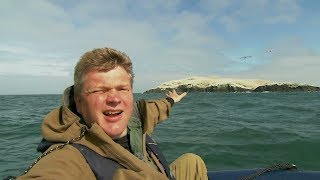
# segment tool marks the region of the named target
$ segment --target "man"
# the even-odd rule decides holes
[[[17,179],[39,178],[44,179],[174,179],[173,175],[177,179],[207,179],[207,171],[203,161],[199,156],[189,153],[180,157],[169,166],[157,148],[156,144],[149,136],[153,131],[156,124],[167,119],[172,105],[185,97],[187,93],[178,94],[174,91],[167,93],[168,98],[148,101],[142,100],[134,102],[132,89],[134,76],[132,70],[132,64],[130,58],[122,52],[109,48],[101,48],[87,52],[81,57],[75,68],[74,77],[74,86],[67,88],[64,93],[62,106],[52,111],[46,116],[42,126],[42,132],[44,140],[39,146],[39,150],[45,151],[27,171]]]

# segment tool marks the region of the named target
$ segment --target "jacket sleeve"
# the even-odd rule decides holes
[[[17,177],[18,180],[29,179],[77,179],[81,180],[90,179],[95,179],[95,175],[94,175],[86,161],[80,152],[75,148],[69,145],[68,145],[61,149],[56,150],[39,160],[27,173],[21,176]]]
[[[136,103],[138,103],[138,107],[143,124],[143,132],[145,133],[152,134],[156,125],[161,122],[162,122],[168,118],[172,105],[167,99],[163,98],[164,99],[151,100],[145,101],[147,100],[140,100]]]

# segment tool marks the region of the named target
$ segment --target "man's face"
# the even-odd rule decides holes
[[[96,72],[98,71],[89,72],[84,78],[82,86],[81,93],[80,97],[75,97],[76,104],[77,110],[88,124],[97,123],[110,137],[114,139],[125,136],[127,133],[127,125],[130,119],[133,109],[133,97],[132,88],[131,84],[130,77],[126,71],[121,67],[116,67],[116,68],[107,72]]]

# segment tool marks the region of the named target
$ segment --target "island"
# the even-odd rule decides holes
[[[306,92],[311,92],[320,91],[320,87],[310,85],[306,84],[290,83],[280,82],[274,82],[269,80],[253,79],[244,79],[228,78],[224,78],[213,76],[209,77],[197,76],[194,76],[183,79],[177,80],[173,80],[163,83],[157,87],[148,90],[143,93],[157,93],[169,91],[174,89],[179,92],[185,92],[183,91],[190,92],[301,92],[299,91]]]

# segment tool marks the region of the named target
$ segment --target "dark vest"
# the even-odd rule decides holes
[[[112,179],[115,173],[118,168],[125,168],[115,161],[112,160],[104,157],[95,152],[87,147],[79,144],[70,144],[79,150],[82,154],[86,160],[97,179],[101,180],[108,179]],[[147,148],[153,152],[158,158],[160,162],[163,166],[165,170],[166,174],[169,179],[174,179],[174,178],[170,170],[169,164],[167,162],[164,156],[160,150],[157,145],[150,136],[146,135],[146,144]]]
[[[125,168],[117,162],[111,159],[105,158],[89,148],[79,144],[73,143],[69,145],[71,145],[78,149],[84,157],[98,180],[111,179],[114,175],[117,169],[120,168]],[[155,154],[164,168],[166,174],[169,179],[175,179],[171,172],[169,165],[165,158],[163,154],[158,147],[155,141],[148,135],[146,135],[146,147]],[[51,145],[55,144],[55,143],[47,141],[43,139],[42,140],[37,149],[38,151],[43,152],[47,150]]]

